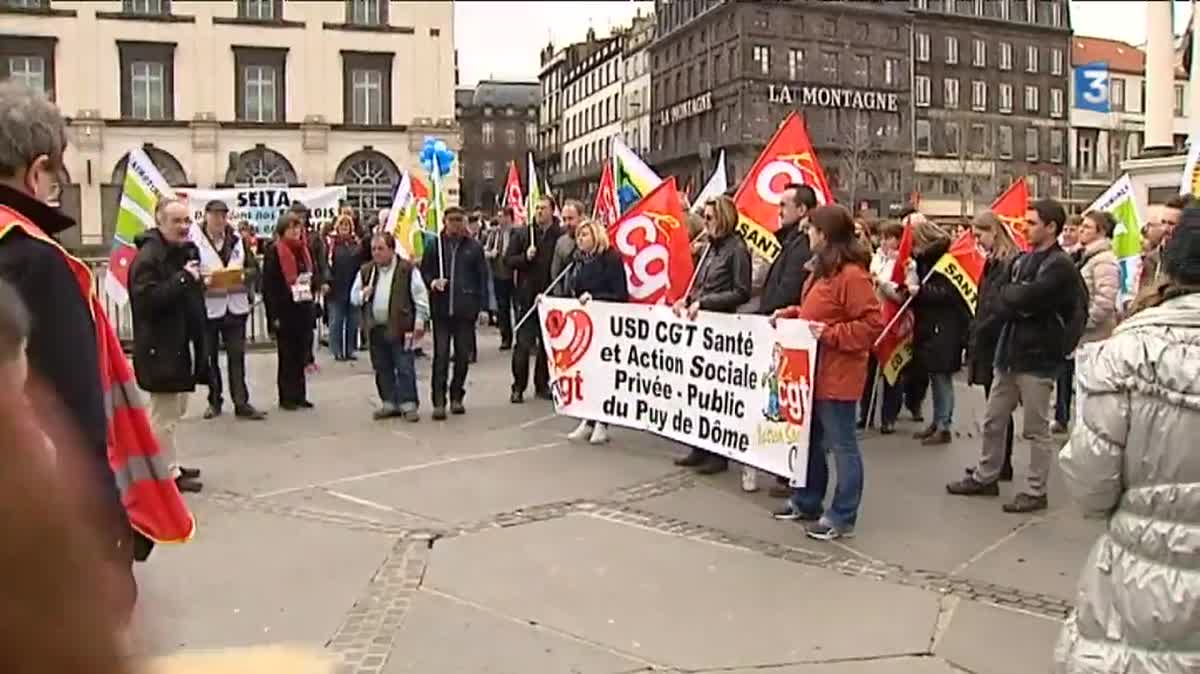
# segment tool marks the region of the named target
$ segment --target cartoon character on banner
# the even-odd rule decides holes
[[[804,426],[808,418],[806,403],[811,385],[811,372],[810,353],[808,349],[789,349],[776,342],[772,351],[772,366],[762,377],[763,386],[767,391],[767,404],[763,412],[764,419],[769,422],[781,423],[797,427]]]
[[[583,377],[580,371],[570,372],[585,356],[590,346],[594,333],[594,328],[590,317],[585,310],[576,308],[565,312],[559,309],[553,309],[548,312],[545,319],[545,329],[549,339],[546,345],[553,377],[552,388],[557,404],[561,407],[567,407],[583,398]]]

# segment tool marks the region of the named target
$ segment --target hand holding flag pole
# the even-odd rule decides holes
[[[910,294],[893,317],[886,325],[880,335],[875,341],[872,347],[872,351],[878,348],[883,339],[887,336],[909,307],[911,303],[915,300],[916,294]],[[933,268],[921,279],[920,283],[922,287],[937,270]]]
[[[535,312],[541,299],[545,294],[558,285],[558,284],[574,266],[574,261],[566,266],[554,280],[536,297],[534,302],[531,306],[513,328],[513,332],[516,333],[527,319]]]

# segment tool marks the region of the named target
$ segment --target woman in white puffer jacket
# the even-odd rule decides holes
[[[1065,624],[1054,656],[1059,674],[1181,674],[1200,671],[1200,428],[1200,208],[1190,208],[1163,251],[1167,281],[1146,291],[1129,318],[1118,326],[1110,339],[1083,345],[1078,352],[1076,383],[1078,420],[1059,458],[1066,484],[1087,515],[1108,518],[1107,529],[1094,546],[1081,572],[1075,611]]]

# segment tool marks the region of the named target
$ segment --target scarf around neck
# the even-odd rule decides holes
[[[300,272],[312,272],[312,261],[310,252],[304,238],[297,240],[282,238],[277,246],[281,270],[287,285],[291,286],[296,283]]]

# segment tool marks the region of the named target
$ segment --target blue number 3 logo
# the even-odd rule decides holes
[[[1082,75],[1086,82],[1086,86],[1081,93],[1085,101],[1091,104],[1104,104],[1108,99],[1108,70],[1092,69],[1082,70]]]

